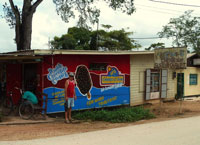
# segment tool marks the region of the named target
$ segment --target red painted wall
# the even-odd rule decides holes
[[[20,91],[17,89],[15,89],[15,87],[22,88],[23,78],[22,73],[23,75],[22,70],[22,64],[7,64],[6,70],[7,74],[6,79],[7,79],[6,86],[6,90],[8,96],[10,91],[14,92],[13,93],[13,98],[14,104],[17,104],[19,100],[21,97]],[[42,92],[42,63],[35,64],[37,65],[37,71],[36,69],[38,83],[37,87],[37,91]]]
[[[50,68],[54,68],[56,65],[58,63],[62,64],[68,68],[68,72],[75,72],[78,65],[86,65],[89,69],[89,64],[92,63],[107,63],[108,65],[117,67],[121,73],[126,74],[126,86],[130,86],[130,56],[128,55],[55,55],[53,56],[44,56],[44,59],[42,63],[38,63],[37,66],[37,71],[38,79],[39,83],[37,88],[39,92],[40,91],[45,88],[47,87],[54,86],[49,80],[47,80],[48,69]],[[15,104],[17,103],[21,96],[19,92],[20,91],[13,88],[16,87],[22,88],[22,81],[23,83],[22,76],[22,64],[8,64],[7,67],[7,86],[6,84],[7,90],[7,95],[11,90],[13,93],[13,99]],[[99,74],[106,73],[108,73],[105,71],[90,71],[91,76],[93,81],[93,85],[98,88],[102,86],[99,85]],[[56,87],[64,88],[65,78],[57,83]]]
[[[127,74],[126,76],[127,80],[125,85],[130,86],[130,56],[128,55],[56,55],[52,56],[44,56],[43,68],[44,84],[44,88],[52,86],[55,86],[48,80],[47,79],[48,69],[50,68],[54,68],[58,62],[64,66],[67,66],[68,70],[68,72],[75,72],[78,65],[86,65],[89,69],[89,64],[92,63],[106,63],[111,66],[116,66],[122,74]],[[97,87],[100,87],[99,82],[93,80],[98,80],[97,75],[92,75],[95,74],[99,74],[106,73],[106,71],[93,71],[89,70],[93,81],[93,85]],[[56,86],[59,87],[63,88],[65,80],[61,80],[60,82],[59,80]],[[53,66],[52,64],[53,62]]]
[[[15,104],[16,104],[20,98],[21,94],[20,96],[20,91],[14,88],[16,87],[21,88],[22,86],[22,65],[20,64],[8,64],[6,68],[7,75],[6,77],[7,81],[6,79],[7,83],[6,81],[7,96],[11,90],[13,94],[13,98],[12,96],[14,103]]]

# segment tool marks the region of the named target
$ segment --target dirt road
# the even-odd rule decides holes
[[[132,144],[139,145],[200,145],[200,124],[199,126],[200,119],[200,115],[195,117],[185,118],[160,122],[153,122],[151,123],[124,127],[99,131],[90,132],[63,136],[48,138],[32,140],[24,141],[4,141],[0,142],[1,145],[53,145],[57,144],[62,145],[115,145],[134,145]]]
[[[145,106],[145,108],[149,108],[156,116],[156,119],[137,121],[139,122],[127,123],[119,123],[97,122],[89,122],[91,121],[69,124],[64,124],[64,118],[59,118],[62,119],[58,122],[47,123],[41,124],[36,124],[14,125],[0,125],[0,141],[6,141],[27,140],[43,138],[47,138],[51,137],[69,135],[82,133],[101,130],[105,130],[115,128],[130,126],[154,122],[160,122],[160,121],[176,119],[189,117],[196,116],[200,116],[200,101],[196,100],[197,101],[184,101],[182,109],[183,114],[179,114],[180,107],[179,106],[179,102],[173,102],[165,103],[161,106],[158,104]],[[8,119],[9,120],[3,120],[3,123],[7,121],[13,121]]]

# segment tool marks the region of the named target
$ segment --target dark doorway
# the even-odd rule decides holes
[[[184,94],[184,73],[178,73],[177,76],[177,99],[182,98],[183,98]]]
[[[23,67],[24,65],[23,70],[24,68],[23,72],[23,76],[24,84],[23,82],[24,86],[23,87],[25,91],[30,91],[34,93],[35,93],[35,92],[37,88],[37,64],[32,63],[30,64],[24,64]]]

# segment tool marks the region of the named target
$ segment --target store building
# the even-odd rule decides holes
[[[200,57],[199,55],[195,53],[192,53],[187,55],[187,68],[184,70],[177,70],[176,72],[177,80],[176,85],[177,83],[176,89],[177,87],[177,98],[179,98],[183,96],[189,97],[196,96],[200,96],[200,62]]]
[[[68,72],[72,72],[75,73],[75,79],[77,83],[76,90],[77,99],[75,102],[75,106],[73,110],[87,109],[94,108],[106,107],[124,105],[128,105],[132,106],[139,105],[156,100],[164,99],[165,100],[170,100],[175,98],[176,90],[176,80],[173,76],[174,70],[168,69],[159,69],[154,67],[154,52],[150,51],[115,51],[111,52],[103,51],[81,51],[59,50],[29,50],[27,51],[13,52],[0,55],[0,60],[2,68],[2,73],[1,78],[2,82],[6,82],[6,92],[13,91],[15,95],[14,101],[17,102],[20,97],[19,92],[13,88],[18,87],[35,92],[38,91],[48,94],[48,98],[47,113],[64,112],[64,88],[65,82],[68,77]]]

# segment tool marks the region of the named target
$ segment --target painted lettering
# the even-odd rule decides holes
[[[64,78],[68,78],[69,77],[67,72],[68,68],[63,66],[63,65],[59,63],[54,67],[56,68],[49,68],[48,71],[49,72],[47,76],[47,79],[53,83],[55,85],[56,85],[58,81],[64,79]]]

